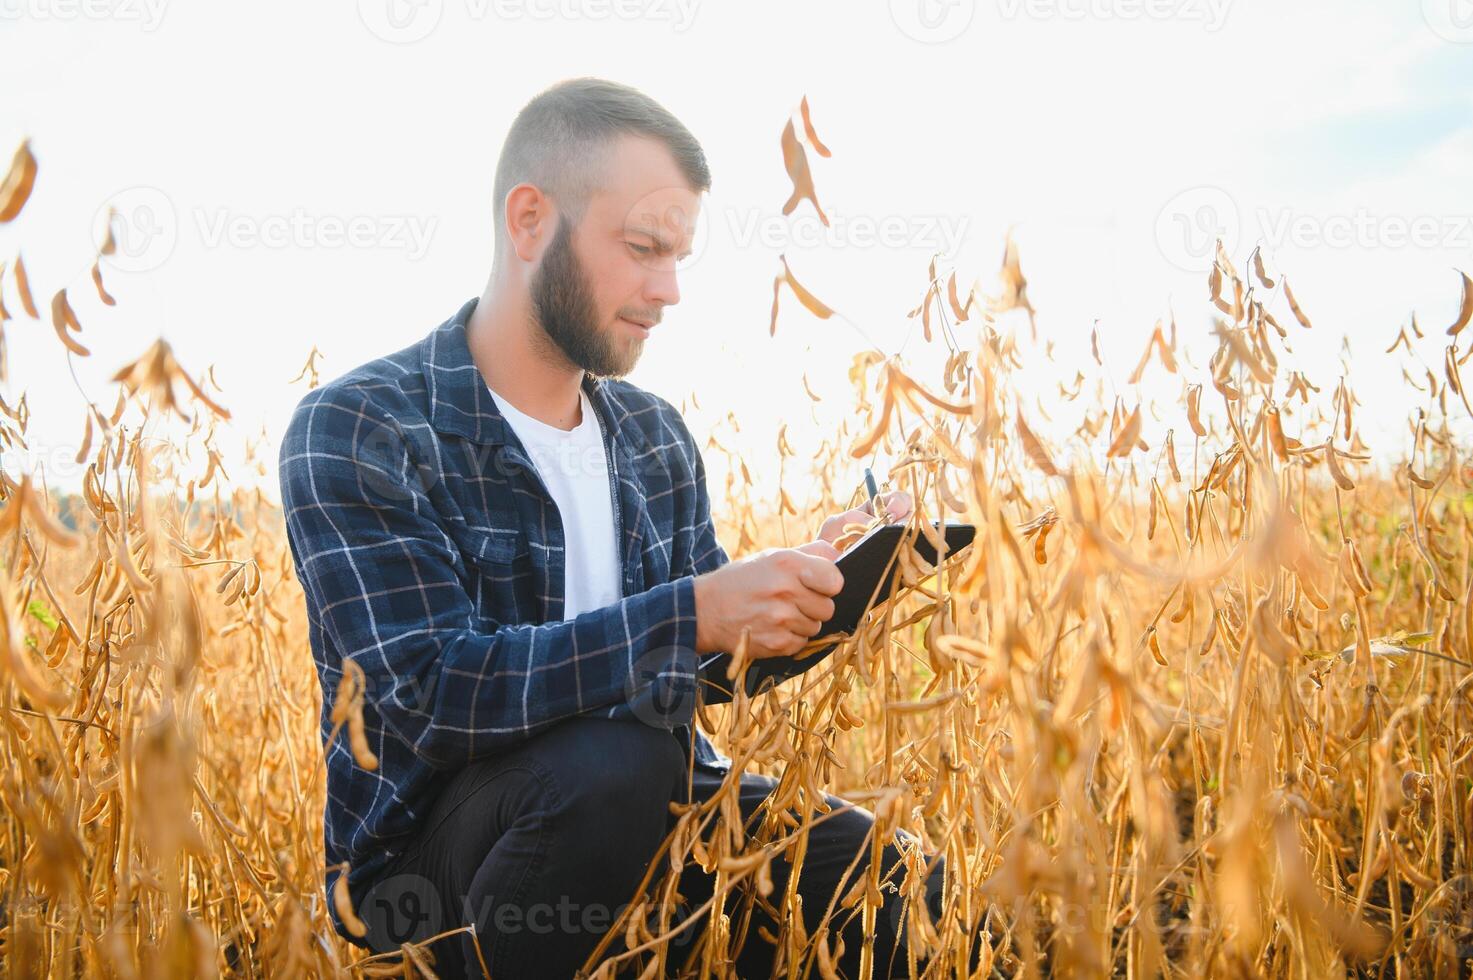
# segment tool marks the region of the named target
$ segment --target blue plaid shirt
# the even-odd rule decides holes
[[[321,724],[325,740],[345,657],[365,672],[364,730],[379,766],[371,771],[357,765],[344,733],[326,745],[327,795],[324,825],[327,865],[350,861],[349,890],[356,904],[386,864],[403,851],[452,774],[469,763],[498,754],[565,719],[583,714],[669,727],[698,765],[721,770],[731,765],[692,723],[697,682],[724,683],[726,654],[702,671],[697,662],[693,577],[729,561],[714,532],[702,456],[682,418],[669,403],[624,381],[584,378],[604,432],[623,578],[620,601],[564,621],[564,536],[558,512],[517,437],[499,413],[467,346],[466,326],[476,298],[421,340],[309,392],[296,408],[279,449],[282,503],[293,559],[306,598],[310,642],[323,693]],[[730,691],[702,690],[708,703],[728,699]]]

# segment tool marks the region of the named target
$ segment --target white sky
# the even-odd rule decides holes
[[[686,0],[450,0],[224,4],[157,0],[0,0],[0,154],[30,136],[42,175],[23,217],[0,229],[0,259],[22,247],[39,303],[68,283],[93,356],[76,364],[81,385],[107,410],[116,396],[106,378],[162,335],[192,373],[213,365],[235,419],[224,442],[281,430],[303,387],[288,385],[314,343],[325,353],[324,380],[417,340],[481,290],[491,260],[493,168],[504,132],[522,103],[554,80],[588,73],[633,84],[668,106],[703,143],[713,172],[704,243],[631,380],[677,402],[696,389],[704,409],[688,416],[698,436],[734,410],[755,476],[772,476],[776,427],[786,419],[800,448],[816,445],[802,373],[825,399],[816,412],[828,433],[852,402],[845,370],[867,339],[889,353],[905,344],[932,252],[950,248],[960,281],[992,290],[1005,231],[1014,226],[1042,334],[1057,341],[1058,364],[1036,360],[1018,383],[1045,398],[1087,362],[1091,323],[1099,319],[1111,380],[1120,391],[1155,321],[1173,304],[1184,338],[1204,336],[1210,313],[1202,267],[1212,218],[1238,227],[1228,246],[1239,267],[1260,239],[1316,325],[1293,336],[1299,366],[1329,394],[1337,380],[1339,339],[1350,336],[1365,435],[1380,452],[1401,451],[1409,402],[1396,360],[1380,355],[1414,308],[1429,334],[1424,356],[1435,367],[1459,298],[1456,268],[1473,269],[1473,12],[1470,0],[1294,0],[918,0],[765,4]],[[82,401],[49,323],[22,320],[7,324],[12,370],[8,399],[29,390],[35,433],[58,483],[80,438]],[[832,159],[811,158],[820,200],[836,224],[825,241],[807,203],[787,220],[777,214],[789,191],[777,137],[805,93]],[[106,281],[120,305],[103,308],[87,282],[97,212],[114,201],[134,234]],[[771,283],[782,251],[807,287],[859,326],[811,318],[786,291],[776,339],[767,336]],[[341,244],[331,225],[359,219],[367,230],[359,244]],[[296,216],[306,231],[300,242],[261,242]],[[899,241],[874,243],[865,228],[897,228]],[[14,315],[20,306],[7,273],[4,298]],[[905,356],[928,357],[917,334]]]

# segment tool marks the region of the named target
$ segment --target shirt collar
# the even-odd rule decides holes
[[[472,297],[448,320],[430,333],[423,342],[422,361],[432,426],[438,431],[458,435],[484,446],[509,443],[509,427],[472,358],[465,329],[480,297]],[[610,437],[617,442],[624,413],[617,410],[608,392],[605,380],[585,373],[581,386],[603,419],[610,422]]]

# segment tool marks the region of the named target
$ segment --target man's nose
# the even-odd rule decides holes
[[[678,287],[676,270],[672,267],[665,269],[656,269],[652,271],[645,290],[645,298],[651,305],[667,306],[677,304],[680,299],[680,292]]]

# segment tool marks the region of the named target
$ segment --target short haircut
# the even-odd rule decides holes
[[[668,147],[692,190],[698,194],[710,189],[711,178],[702,147],[688,129],[659,103],[630,86],[598,78],[582,77],[561,81],[535,96],[517,115],[504,142],[493,181],[496,212],[495,259],[498,266],[507,248],[503,209],[509,190],[521,183],[532,183],[554,199],[560,212],[574,227],[581,220],[591,193],[599,188],[611,146],[620,136],[633,135],[658,140]]]

